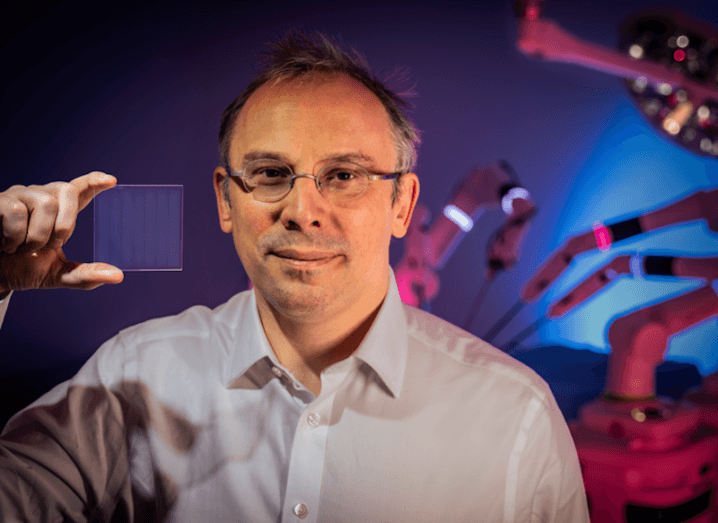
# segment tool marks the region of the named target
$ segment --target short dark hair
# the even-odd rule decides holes
[[[402,173],[412,172],[417,162],[417,148],[420,142],[419,132],[405,113],[413,106],[404,99],[410,92],[396,93],[374,74],[365,58],[351,48],[352,56],[345,52],[337,41],[321,33],[304,34],[296,30],[290,30],[282,39],[269,44],[269,50],[260,57],[258,73],[243,92],[223,111],[219,134],[220,159],[222,166],[229,168],[229,150],[236,120],[242,108],[253,93],[265,83],[309,77],[317,74],[324,75],[344,74],[364,85],[380,100],[386,110],[390,120],[397,159],[395,170]],[[224,196],[228,200],[229,176],[224,182]],[[398,192],[399,178],[395,179],[393,200]],[[393,76],[403,76],[400,71]]]

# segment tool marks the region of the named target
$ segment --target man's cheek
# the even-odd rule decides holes
[[[353,227],[357,228],[364,227],[368,225],[371,219],[371,215],[369,211],[365,209],[355,212],[352,218],[351,222]]]

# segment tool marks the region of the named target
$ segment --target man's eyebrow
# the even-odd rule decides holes
[[[371,157],[365,154],[358,152],[354,152],[350,153],[341,153],[333,155],[326,156],[322,158],[322,162],[332,161],[349,162],[360,162],[373,165],[375,160]]]
[[[338,161],[341,162],[359,162],[366,164],[370,167],[375,165],[375,159],[370,156],[360,152],[351,152],[347,153],[339,153],[325,156],[320,160],[322,163]],[[290,159],[283,154],[264,150],[254,150],[245,154],[242,161],[243,166],[252,161],[263,159],[269,159],[281,161],[291,166],[293,165]]]
[[[285,163],[289,164],[290,162],[288,158],[282,154],[268,151],[260,150],[254,150],[245,154],[242,160],[242,164],[243,166],[252,161],[263,159],[271,159],[281,161]]]

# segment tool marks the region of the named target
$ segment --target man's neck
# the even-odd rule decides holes
[[[345,359],[355,352],[367,334],[381,307],[383,300],[362,316],[353,310],[346,310],[340,315],[328,315],[327,320],[310,322],[284,316],[257,295],[258,310],[264,331],[271,346],[280,363],[292,373],[294,377],[317,397],[321,391],[321,372],[331,365]]]

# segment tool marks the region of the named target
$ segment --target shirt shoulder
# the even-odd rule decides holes
[[[411,306],[404,304],[404,309],[406,316],[410,351],[422,353],[424,357],[429,357],[441,365],[452,368],[454,372],[475,378],[484,385],[490,382],[498,389],[503,386],[515,393],[521,391],[525,395],[537,397],[543,403],[550,403],[553,398],[549,385],[531,368],[480,338],[436,316]]]
[[[213,309],[203,306],[193,306],[176,315],[152,319],[124,329],[102,345],[71,381],[72,384],[93,385],[100,383],[111,389],[117,388],[123,383],[141,383],[153,390],[159,399],[169,404],[180,405],[189,398],[201,399],[204,393],[226,384],[238,357],[234,347],[252,345],[246,338],[253,336],[252,321],[252,308],[254,304],[249,291],[237,294],[223,304]]]
[[[241,292],[214,309],[203,306],[193,306],[176,315],[152,319],[124,329],[103,344],[71,380],[60,385],[43,399],[45,403],[61,400],[72,386],[93,387],[114,391],[142,412],[151,412],[142,405],[162,405],[162,410],[168,408],[186,420],[201,420],[211,412],[211,407],[229,382],[232,371],[242,351],[232,349],[248,345],[246,338],[254,331],[246,326],[252,324],[252,308],[254,304],[249,292]]]
[[[213,309],[202,305],[193,306],[175,315],[151,319],[124,329],[117,335],[125,342],[135,345],[149,345],[165,340],[169,341],[177,339],[185,341],[189,338],[208,338],[215,329],[231,331],[236,329],[245,317],[244,313],[249,311],[250,291],[246,291],[237,294],[229,300]]]

